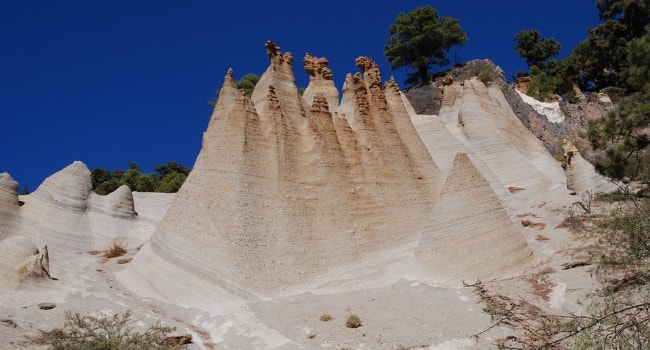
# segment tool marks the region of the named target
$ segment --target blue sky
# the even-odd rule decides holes
[[[329,59],[336,84],[340,90],[346,73],[355,72],[354,59],[359,56],[370,56],[380,65],[383,81],[394,75],[400,84],[405,80],[404,71],[391,72],[383,54],[389,26],[398,14],[428,4],[438,9],[440,15],[458,18],[469,39],[465,45],[450,53],[451,62],[490,58],[509,75],[526,68],[525,61],[514,52],[513,36],[522,29],[539,29],[543,37],[555,37],[562,45],[561,58],[586,36],[586,29],[599,23],[594,0],[482,1],[357,0],[324,2],[314,1],[141,1],[75,1],[20,1],[0,0],[0,172],[9,172],[23,186],[33,192],[45,178],[76,160],[82,160],[89,168],[126,169],[129,162],[137,162],[143,172],[152,172],[156,165],[175,161],[191,167],[200,150],[202,134],[206,129],[211,110],[207,103],[221,85],[227,69],[232,66],[236,80],[247,73],[262,74],[268,65],[264,42],[270,39],[294,56],[294,72],[298,86],[306,86],[308,78],[302,67],[302,58],[306,52]]]

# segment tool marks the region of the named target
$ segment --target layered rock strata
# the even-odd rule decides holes
[[[590,192],[593,193],[610,193],[621,189],[621,186],[616,182],[597,173],[594,166],[582,157],[578,149],[570,141],[565,139],[563,142],[563,154],[564,166],[566,174],[567,184],[567,188],[578,193]]]
[[[534,191],[543,191],[566,186],[565,174],[559,164],[548,152],[540,141],[519,121],[506,100],[500,88],[496,85],[486,85],[474,78],[461,81],[457,81],[444,87],[442,106],[438,116],[414,116],[414,121],[429,151],[440,168],[444,171],[449,171],[456,152],[466,153],[475,165],[489,181],[493,189],[499,194],[506,193],[508,188],[519,188]]]
[[[47,245],[39,249],[26,236],[16,235],[0,241],[0,280],[13,286],[17,286],[27,278],[51,278],[49,270],[49,258]]]
[[[507,212],[487,181],[473,164],[465,153],[457,153],[439,199],[431,215],[431,220],[425,229],[415,253],[415,259],[429,275],[440,281],[456,281],[460,279],[473,280],[500,277],[521,272],[523,267],[530,267],[535,261],[524,237],[510,219]]]
[[[145,229],[146,224],[138,222],[135,210],[133,195],[126,185],[106,196],[101,196],[92,192],[91,173],[85,164],[79,161],[75,162],[47,178],[32,194],[20,196],[20,200],[17,194],[18,184],[6,173],[0,175],[0,239],[16,235],[26,236],[39,246],[46,245],[58,252],[77,252],[95,249],[103,249],[116,239],[141,243],[150,237],[152,229]]]
[[[18,190],[19,184],[7,173],[0,173],[0,240],[1,240],[20,227],[20,203],[18,195]]]
[[[389,251],[396,249],[414,249],[423,233],[437,229],[429,223],[444,178],[411,122],[395,82],[391,80],[382,87],[378,66],[365,56],[355,60],[360,72],[347,75],[340,105],[325,60],[308,55],[303,62],[310,77],[310,85],[305,91],[306,100],[299,94],[294,82],[291,53],[282,53],[275,43],[266,42],[270,64],[249,98],[236,89],[230,69],[226,75],[193,170],[171,205],[149,244],[143,248],[120,279],[128,285],[148,274],[151,264],[169,264],[188,274],[187,280],[198,278],[243,295],[268,297],[335,277],[356,266],[380,259]],[[510,262],[518,262],[531,253],[524,245]],[[181,284],[184,276],[156,276],[158,282],[165,280]]]
[[[329,68],[329,61],[323,57],[319,58],[307,53],[303,60],[303,65],[305,70],[309,76],[309,84],[302,95],[305,101],[311,105],[314,98],[319,93],[323,95],[327,101],[328,106],[331,112],[335,113],[339,103],[339,93],[337,88],[335,87],[333,79],[333,74]]]
[[[50,176],[31,194],[25,198],[25,204],[21,209],[21,216],[23,220],[21,233],[31,238],[38,244],[47,244],[56,249],[73,249],[79,251],[86,249],[94,249],[94,238],[91,232],[90,223],[86,211],[88,207],[88,199],[92,190],[90,171],[83,162],[75,161],[60,171]]]

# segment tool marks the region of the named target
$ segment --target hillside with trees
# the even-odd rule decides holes
[[[526,94],[542,101],[558,101],[569,117],[579,118],[568,112],[589,109],[589,103],[597,103],[596,94],[606,94],[614,104],[601,114],[581,116],[581,121],[554,127],[550,123],[541,126],[559,134],[570,127],[581,139],[584,153],[601,153],[595,162],[596,170],[615,180],[624,180],[618,196],[597,196],[593,193],[583,193],[564,221],[574,231],[593,241],[594,245],[585,249],[588,258],[575,264],[595,265],[594,272],[603,285],[599,297],[592,298],[585,314],[543,313],[525,300],[517,302],[504,295],[491,291],[479,282],[473,286],[486,304],[485,310],[496,320],[494,326],[505,325],[521,332],[499,344],[500,349],[649,349],[650,342],[650,205],[643,191],[632,195],[628,183],[646,184],[650,179],[650,47],[650,0],[596,0],[600,24],[588,30],[586,38],[570,51],[567,57],[557,58],[561,45],[556,39],[544,37],[537,29],[524,29],[513,36],[514,51],[525,59],[528,69],[517,74],[518,81],[527,81]],[[441,90],[444,86],[444,79],[465,79],[469,76],[476,76],[487,85],[497,82],[507,91],[505,79],[496,77],[496,67],[477,60],[463,64],[445,72],[429,72],[430,67],[448,65],[447,52],[452,45],[462,45],[465,39],[462,29],[454,19],[439,17],[435,9],[427,6],[400,15],[390,27],[384,55],[394,69],[409,68],[407,83],[415,84],[406,93],[416,109],[434,115],[442,103]],[[594,212],[595,206],[607,207],[601,215]],[[576,218],[576,209],[584,213]]]
[[[419,83],[426,84],[431,76],[430,67],[434,66],[443,67],[449,64],[447,54],[452,47],[464,44],[468,38],[456,19],[451,17],[441,17],[436,9],[428,5],[415,9],[407,14],[399,14],[389,29],[390,35],[387,40],[384,49],[384,54],[392,69],[408,68],[407,84],[414,84]]]
[[[132,191],[145,192],[151,192],[174,193],[178,191],[191,171],[191,169],[175,162],[171,161],[170,162],[156,166],[153,173],[142,173],[138,164],[134,162],[129,162],[127,170],[116,169],[111,172],[103,168],[95,168],[91,171],[92,189],[96,194],[105,195],[111,193],[119,187],[126,184]]]
[[[597,164],[598,169],[605,174],[616,179],[628,178],[646,181],[650,179],[647,148],[650,144],[648,136],[648,126],[650,122],[650,30],[650,1],[600,0],[596,2],[601,23],[588,31],[587,38],[576,46],[567,57],[560,59],[549,59],[557,55],[559,44],[552,38],[542,38],[536,30],[525,30],[515,35],[516,51],[527,60],[531,82],[528,92],[531,96],[548,100],[552,95],[563,96],[570,102],[575,101],[577,91],[589,93],[602,92],[607,93],[617,105],[615,109],[599,118],[590,121],[583,135],[591,144],[594,149],[605,150],[607,157]]]

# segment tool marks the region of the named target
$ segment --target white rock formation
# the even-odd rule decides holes
[[[12,236],[0,241],[0,281],[5,284],[18,285],[27,278],[50,278],[49,265],[49,259],[47,246],[43,247],[39,250],[29,238],[17,234],[16,236]]]
[[[548,152],[540,141],[518,120],[498,86],[494,85],[485,86],[482,82],[474,78],[463,82],[456,82],[444,87],[443,104],[438,116],[412,116],[412,120],[434,160],[445,175],[449,172],[456,152],[466,153],[501,199],[511,189],[515,188],[533,191],[544,191],[555,188],[564,188],[566,184],[565,175],[560,165]]]
[[[20,214],[20,205],[18,195],[18,183],[6,172],[4,173],[0,173],[0,240],[9,236],[10,233],[13,232],[19,228],[21,224]]]
[[[155,209],[156,217],[139,219],[135,210],[133,194],[127,186],[122,186],[109,195],[101,196],[91,192],[91,181],[90,172],[84,163],[76,161],[65,168],[47,178],[33,194],[20,196],[20,203],[16,193],[18,185],[7,173],[0,176],[0,227],[5,237],[20,235],[27,237],[40,246],[47,245],[53,250],[63,252],[80,252],[95,249],[105,249],[116,239],[131,245],[140,244],[149,239],[154,229],[153,225],[159,220],[161,206],[147,197],[169,198],[161,204],[164,208],[168,205],[171,194],[155,194],[140,196]]]
[[[474,166],[465,153],[457,153],[439,199],[431,215],[431,220],[425,229],[415,253],[415,259],[429,276],[438,281],[459,283],[463,280],[487,279],[521,273],[523,268],[532,266],[535,262],[532,252],[528,246],[524,237],[510,219],[508,213],[493,191],[488,182]]]
[[[281,295],[307,289],[313,284],[344,277],[348,270],[382,263],[388,252],[397,249],[414,253],[423,232],[434,235],[431,216],[437,203],[444,176],[430,156],[439,151],[452,158],[447,149],[428,150],[413,125],[393,80],[382,87],[377,65],[365,56],[355,62],[362,72],[347,76],[340,106],[330,106],[335,96],[330,86],[307,87],[309,102],[299,96],[294,81],[291,55],[280,51],[275,44],[267,42],[270,65],[256,86],[250,99],[236,90],[230,70],[227,74],[203,141],[203,146],[191,173],[175,198],[151,240],[138,254],[119,280],[134,290],[156,290],[156,294],[176,301],[183,293],[175,288],[161,289],[156,283],[172,283],[178,286],[198,280],[247,298]],[[461,100],[454,124],[462,124],[454,147],[472,152],[500,176],[493,184],[505,194],[504,186],[553,187],[558,180],[548,175],[547,158],[524,127],[510,124],[518,120],[502,112],[507,104],[503,96],[469,81],[470,93],[453,92]],[[494,248],[508,264],[507,274],[529,266],[534,259],[511,225],[489,248]],[[491,207],[481,211],[486,217],[496,212],[496,219],[485,220],[484,236],[500,231],[508,217],[502,207],[490,202]],[[152,266],[170,266],[170,275],[156,273],[155,281],[144,281],[142,277],[153,275]],[[499,264],[485,265],[490,276],[499,277]],[[425,262],[427,253],[423,250],[417,254]],[[463,274],[468,267],[459,266],[457,272]],[[450,226],[462,224],[462,218]],[[522,174],[532,177],[521,179]]]
[[[91,192],[91,185],[90,172],[83,162],[76,161],[65,168],[49,177],[31,194],[23,197],[25,203],[21,208],[21,215],[23,223],[19,233],[31,238],[38,245],[48,245],[52,248],[56,249],[81,251],[95,248],[94,239],[86,211],[88,207],[88,198]]]
[[[540,101],[518,90],[515,90],[522,99],[522,100],[528,104],[537,112],[542,115],[546,116],[549,122],[556,123],[561,123],[565,120],[565,116],[560,107],[558,101],[550,102],[546,102]]]
[[[600,193],[610,193],[621,189],[621,186],[615,181],[607,178],[601,175],[596,171],[594,166],[582,157],[578,149],[570,141],[565,139],[563,142],[563,148],[564,152],[563,156],[567,182],[567,188],[578,193],[590,192],[595,194]]]
[[[290,54],[282,54],[271,44],[269,50],[271,65],[262,76],[249,100],[233,87],[231,73],[227,75],[204,139],[203,146],[191,173],[161,223],[151,243],[151,251],[160,257],[215,283],[227,283],[246,293],[261,294],[277,292],[331,275],[339,266],[349,266],[388,247],[406,244],[416,239],[417,229],[422,226],[434,200],[436,191],[434,166],[412,126],[408,130],[408,114],[400,113],[401,122],[394,122],[378,79],[374,78],[371,90],[360,77],[355,83],[358,94],[353,106],[358,122],[357,129],[350,128],[346,119],[331,116],[327,98],[321,93],[316,93],[310,106],[298,94],[294,83]],[[379,100],[379,106],[369,102],[372,98]],[[415,216],[410,218],[404,213],[408,211]]]

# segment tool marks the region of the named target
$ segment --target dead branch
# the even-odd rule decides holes
[[[591,265],[591,262],[584,260],[586,261],[578,261],[570,263],[566,263],[562,264],[563,268],[563,270],[566,270],[579,267]]]

